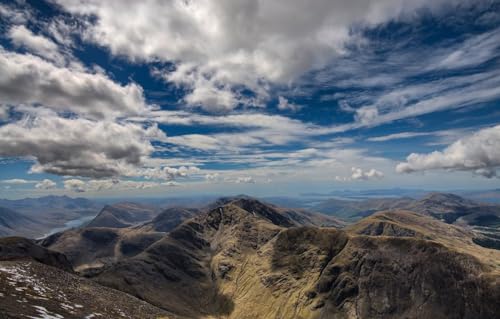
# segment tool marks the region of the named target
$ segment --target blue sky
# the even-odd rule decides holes
[[[0,197],[10,198],[56,194],[95,196],[150,196],[245,193],[257,195],[294,195],[306,192],[325,192],[336,189],[406,188],[447,189],[484,189],[497,187],[500,159],[500,1],[413,0],[345,1],[130,1],[55,0],[51,1],[1,1],[0,11]]]

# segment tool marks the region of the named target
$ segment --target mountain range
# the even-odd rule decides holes
[[[473,211],[480,204],[449,194],[432,194],[422,200],[399,200],[415,211],[392,206],[388,209],[383,205],[373,207],[376,212],[347,225],[336,218],[299,209],[283,208],[245,196],[222,198],[202,208],[171,207],[162,211],[147,210],[131,204],[105,207],[97,217],[85,226],[57,233],[36,241],[13,237],[0,239],[0,286],[3,297],[0,302],[1,314],[7,318],[22,318],[26,316],[56,318],[118,318],[122,315],[133,318],[495,318],[500,311],[500,250],[478,244],[476,227],[498,228],[496,224],[477,226],[477,217],[493,215],[493,208]],[[460,216],[449,219],[448,214]],[[110,220],[119,222],[110,225]]]

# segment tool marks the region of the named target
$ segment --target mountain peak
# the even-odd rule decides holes
[[[290,227],[295,225],[293,221],[286,216],[273,205],[264,203],[254,198],[246,196],[240,196],[233,199],[228,202],[223,206],[229,205],[233,205],[238,207],[249,213],[254,215],[265,219],[276,225],[286,227]]]

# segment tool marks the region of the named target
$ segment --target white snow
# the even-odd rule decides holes
[[[51,312],[48,311],[45,307],[41,306],[32,306],[37,310],[39,317],[32,316],[28,318],[37,319],[63,319],[64,317],[62,315]]]

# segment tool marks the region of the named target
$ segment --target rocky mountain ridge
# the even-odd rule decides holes
[[[289,210],[248,198],[238,197],[219,201],[201,211],[174,209],[160,214],[149,222],[123,228],[87,227],[52,236],[39,243],[48,249],[64,253],[79,273],[101,287],[108,287],[147,302],[154,309],[160,309],[170,316],[185,318],[486,318],[494,318],[499,311],[500,285],[500,251],[479,246],[474,241],[474,231],[455,225],[450,225],[429,215],[401,210],[382,211],[344,228],[310,224],[311,219],[299,218]],[[134,249],[123,250],[132,239]],[[95,242],[90,250],[88,240]],[[74,255],[79,250],[87,253]]]

